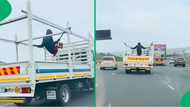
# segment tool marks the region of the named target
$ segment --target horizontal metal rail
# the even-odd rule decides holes
[[[4,22],[1,22],[0,25],[1,26],[15,22],[23,20],[27,18],[27,16],[25,15],[21,15],[23,16],[20,16],[16,18],[8,20]]]
[[[59,32],[61,33],[48,34],[50,35],[43,36],[32,38],[32,40],[35,40],[40,39],[44,37],[53,36],[61,35],[63,32]],[[26,40],[17,41],[17,43],[22,43],[28,41],[28,39],[24,39]]]
[[[69,34],[82,39],[84,40],[88,40],[88,39],[84,37],[79,35],[72,32],[68,29],[63,28],[63,27],[53,23],[49,21],[34,15],[32,15],[32,19],[43,24],[47,25],[62,31],[69,33]],[[25,14],[27,14],[29,13],[23,10],[21,12]]]

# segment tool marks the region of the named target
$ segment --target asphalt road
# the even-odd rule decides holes
[[[72,98],[69,104],[68,104],[63,107],[71,107],[75,106],[86,107],[92,107],[93,105],[93,100],[94,102],[93,97],[93,93],[91,92],[76,92],[78,93],[73,93],[72,96]],[[42,103],[36,102],[33,106],[55,106],[56,104],[52,102],[40,102]],[[4,107],[9,106],[15,107],[17,106],[11,103],[2,103],[1,102],[0,107]]]
[[[125,73],[124,69],[112,70],[105,70],[103,71],[97,70],[97,81],[96,85],[97,89],[97,106],[110,106],[108,107],[115,106],[179,106],[181,97],[183,96],[185,92],[190,91],[190,70],[189,72],[186,68],[180,67],[174,67],[170,65],[166,66],[164,66],[154,67],[151,74],[137,73],[125,74]]]

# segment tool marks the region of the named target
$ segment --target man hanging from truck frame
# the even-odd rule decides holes
[[[48,51],[50,53],[54,55],[55,56],[57,54],[58,50],[58,48],[63,48],[63,44],[58,42],[60,41],[61,37],[62,39],[63,34],[67,33],[65,32],[63,32],[61,36],[58,40],[54,41],[52,36],[51,35],[52,34],[53,34],[52,30],[48,29],[47,28],[46,35],[50,35],[50,36],[47,36],[43,37],[43,40],[41,44],[39,45],[32,45],[39,48],[41,48],[45,47]]]
[[[142,45],[141,44],[139,41],[138,44],[134,47],[130,48],[132,49],[136,49],[137,51],[137,55],[140,56],[142,55],[142,49],[147,49]]]

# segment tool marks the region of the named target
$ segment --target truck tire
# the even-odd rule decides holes
[[[57,96],[57,100],[59,105],[65,105],[69,103],[71,96],[71,91],[68,85],[66,84],[62,85],[61,84],[59,88],[58,89]]]
[[[151,74],[151,70],[147,70],[145,71],[147,74]]]
[[[101,67],[100,70],[105,70],[105,68],[103,67]]]

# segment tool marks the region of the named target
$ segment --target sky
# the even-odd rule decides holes
[[[188,0],[110,0],[97,0],[97,29],[111,29],[112,40],[97,41],[97,52],[119,52],[123,51],[125,47],[124,48],[123,42],[126,42],[128,45],[133,46],[138,42],[140,42],[146,45],[150,44],[151,42],[156,43],[162,43],[167,44],[167,48],[179,48],[190,47],[190,1]]]
[[[81,35],[85,37],[88,37],[89,33],[93,34],[93,5],[91,0],[31,0],[32,12],[35,15],[43,18],[61,26],[66,27],[66,23],[69,22],[69,23],[72,28],[72,32]],[[11,24],[4,26],[0,26],[0,38],[4,38],[12,40],[15,40],[15,35],[17,35],[19,40],[27,39],[28,38],[27,33],[27,27],[26,20],[25,20],[23,21],[22,21]],[[0,51],[1,49],[0,57],[0,61],[8,62],[12,62],[16,61],[16,58],[15,45],[10,43],[7,43],[0,41]],[[27,0],[9,0],[11,3],[13,10],[11,14],[6,20],[7,20],[23,15],[20,10],[26,10],[26,4]],[[33,22],[33,37],[35,37],[44,36],[46,29],[51,28],[55,34],[56,33],[61,32],[48,26],[43,26],[45,25],[35,22]],[[25,61],[29,59],[28,56],[28,47],[23,46],[19,44],[19,61]],[[43,49],[36,49],[35,47],[34,52],[34,56],[36,60],[43,60],[44,58],[44,53]],[[42,40],[36,40],[38,41],[34,41],[34,44],[40,44]],[[63,36],[62,41],[65,42],[67,36]],[[76,38],[72,36],[71,35],[71,39],[76,40]],[[55,40],[59,37],[54,37]]]

